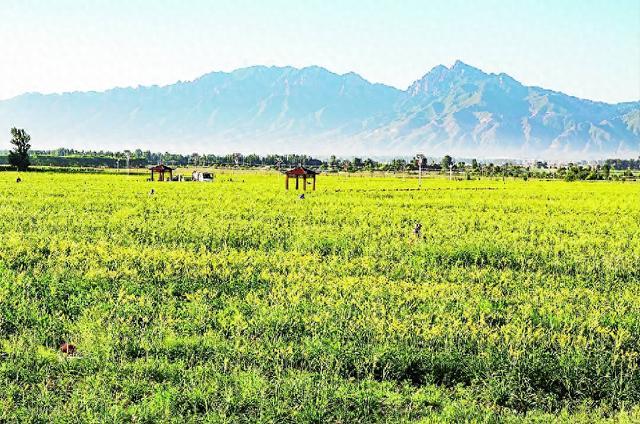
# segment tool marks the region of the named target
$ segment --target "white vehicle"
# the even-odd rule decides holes
[[[200,172],[194,171],[192,174],[192,181],[207,182],[212,182],[215,176],[211,173],[205,172]]]

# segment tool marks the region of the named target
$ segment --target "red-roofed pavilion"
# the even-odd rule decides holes
[[[295,178],[296,182],[296,191],[299,187],[299,179],[302,178],[303,182],[303,190],[306,190],[307,178],[311,178],[313,182],[313,189],[315,192],[316,186],[316,175],[319,173],[313,170],[300,166],[285,172],[286,179],[285,182],[285,187],[288,191],[289,187],[289,178]]]
[[[156,173],[158,176],[158,181],[166,181],[164,180],[171,181],[172,179],[172,174],[173,168],[171,168],[163,164],[160,164],[150,168],[151,174],[151,181],[154,181],[154,177]],[[169,175],[168,179],[165,179],[165,173],[168,173]]]

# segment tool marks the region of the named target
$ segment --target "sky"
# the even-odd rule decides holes
[[[337,73],[357,72],[368,80],[405,89],[437,64],[452,65],[457,59],[488,72],[505,72],[525,84],[544,87],[587,99],[611,102],[640,100],[640,0],[338,0],[0,0],[0,100],[28,92],[98,91],[116,87],[173,83],[192,79],[212,71],[228,71],[252,65],[322,66]]]

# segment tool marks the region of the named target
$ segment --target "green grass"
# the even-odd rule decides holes
[[[197,421],[214,422],[592,422],[596,420],[631,422],[640,420],[640,183],[487,180],[461,181],[427,178],[418,192],[416,179],[366,176],[319,176],[317,192],[307,192],[305,201],[284,190],[284,178],[274,173],[227,173],[218,173],[215,183],[149,183],[141,175],[22,174],[18,185],[15,173],[0,173],[0,421],[117,422]],[[63,341],[77,345],[79,355],[68,358],[57,349]],[[422,223],[422,236],[411,234],[416,221]]]

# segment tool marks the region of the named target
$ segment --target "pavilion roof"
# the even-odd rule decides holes
[[[316,175],[319,173],[315,171],[301,166],[286,171],[285,174],[289,176],[293,176],[312,175]]]
[[[174,169],[163,164],[160,164],[149,168],[149,170],[157,172],[173,171]]]

